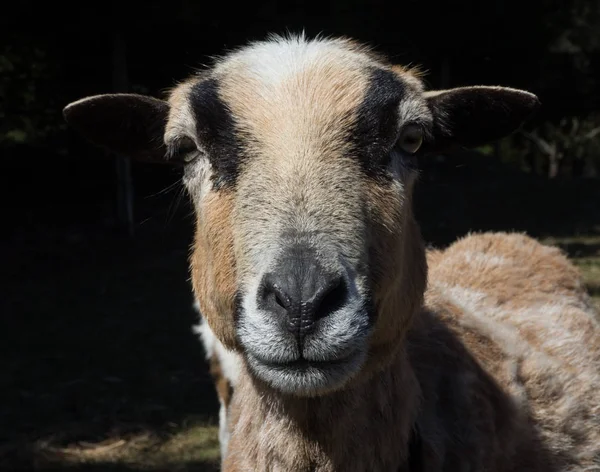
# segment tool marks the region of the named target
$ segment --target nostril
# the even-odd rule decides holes
[[[259,301],[264,308],[273,310],[277,312],[283,312],[288,311],[292,303],[289,296],[285,292],[278,284],[273,282],[270,278],[266,278],[262,285]]]
[[[287,310],[290,305],[290,300],[288,296],[276,285],[272,285],[271,290],[274,297],[274,302],[280,307]]]
[[[347,299],[348,292],[345,280],[342,278],[338,278],[333,280],[322,290],[316,295],[314,302],[314,319],[317,320],[325,317],[340,309],[345,303]]]

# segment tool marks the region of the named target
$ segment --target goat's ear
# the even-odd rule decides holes
[[[434,119],[433,140],[429,149],[436,152],[463,147],[470,148],[494,141],[510,134],[519,128],[541,104],[534,94],[525,91],[500,87],[475,86],[457,88],[447,90],[426,92],[425,96]]]
[[[169,109],[167,102],[147,96],[134,94],[107,94],[87,97],[69,104],[63,109],[63,115],[67,123],[92,142],[120,154],[140,160],[154,162],[164,162],[166,151],[163,140]]]

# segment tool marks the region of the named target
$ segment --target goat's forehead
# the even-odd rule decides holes
[[[381,83],[373,83],[373,71],[383,71],[403,86],[405,98],[419,99],[422,88],[420,80],[402,68],[390,66],[361,45],[343,39],[310,41],[298,38],[274,38],[269,41],[252,44],[224,57],[207,73],[217,85],[219,96],[233,114],[238,125],[256,136],[264,136],[275,131],[280,137],[282,129],[310,132],[325,127],[343,129],[347,122],[353,119],[373,87],[381,87]],[[200,77],[181,84],[171,95],[171,128],[191,127],[195,105],[187,101],[194,84],[206,79]]]
[[[264,44],[245,51],[223,64],[222,69],[216,71],[221,77],[220,93],[240,123],[254,135],[261,136],[266,139],[270,129],[281,135],[282,131],[288,130],[286,138],[290,138],[289,133],[310,132],[327,126],[344,125],[343,121],[348,120],[361,101],[367,86],[365,58],[351,52],[337,48],[327,43],[306,43],[283,46],[278,44]]]
[[[365,67],[376,62],[374,57],[365,49],[349,41],[341,40],[318,40],[306,41],[301,38],[279,39],[252,44],[228,56],[215,67],[216,72],[225,75],[241,76],[267,87],[285,86],[288,81],[295,78],[308,70],[313,71],[323,68],[332,67],[349,70]]]

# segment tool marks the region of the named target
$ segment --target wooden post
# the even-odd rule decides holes
[[[126,156],[116,155],[116,162],[117,190],[117,217],[120,227],[125,229],[127,233],[131,238],[134,234],[133,187],[130,158]],[[113,90],[117,93],[122,93],[127,92],[129,87],[128,80],[126,44],[123,35],[118,31],[114,31],[113,36]]]

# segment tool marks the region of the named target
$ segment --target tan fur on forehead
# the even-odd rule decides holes
[[[217,66],[215,73],[220,79],[220,93],[236,117],[238,125],[264,144],[264,152],[271,150],[279,152],[284,147],[294,146],[293,140],[303,141],[309,134],[313,145],[336,143],[344,137],[339,135],[351,126],[351,120],[363,98],[369,80],[364,68],[373,62],[372,57],[345,41],[319,41],[305,42],[298,40],[285,42],[281,41],[258,43],[235,54]],[[322,138],[321,143],[315,142],[318,137]]]

